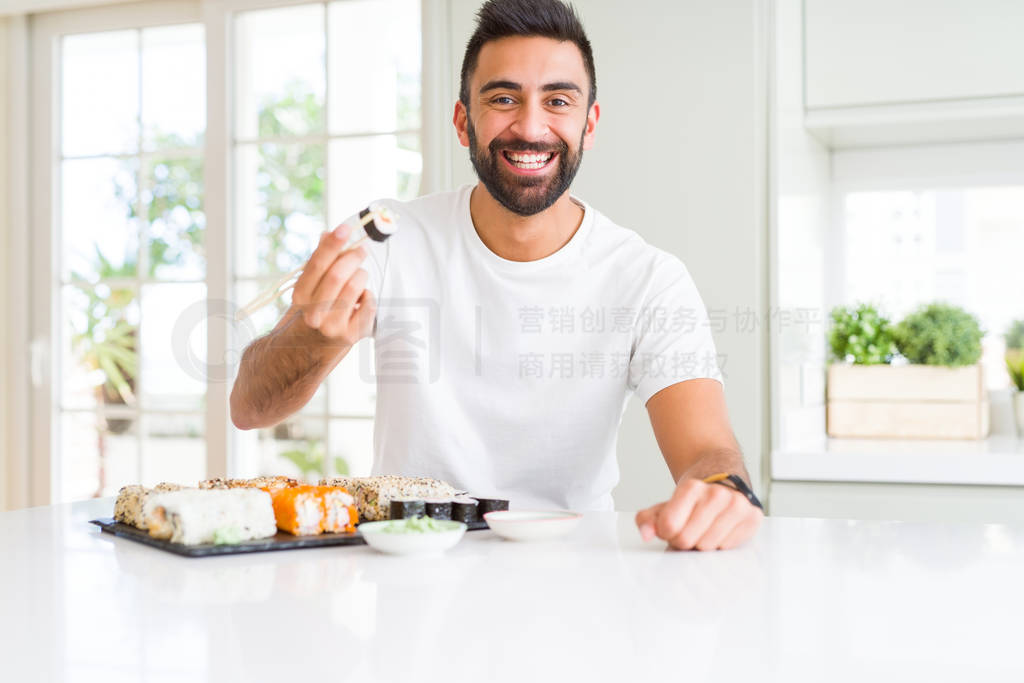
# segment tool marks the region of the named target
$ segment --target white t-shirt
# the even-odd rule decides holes
[[[644,403],[659,390],[683,380],[705,377],[722,380],[704,303],[681,260],[644,242],[635,232],[619,227],[584,202],[584,220],[570,241],[555,253],[533,262],[513,262],[497,256],[480,240],[470,218],[470,185],[453,192],[434,194],[410,202],[380,201],[398,214],[398,232],[383,244],[367,242],[369,255],[362,266],[370,273],[368,287],[379,300],[373,346],[377,392],[373,473],[436,477],[476,495],[508,498],[514,508],[612,509],[611,492],[619,478],[616,454],[617,431],[631,390]]]

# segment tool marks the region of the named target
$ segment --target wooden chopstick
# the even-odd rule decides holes
[[[235,315],[236,321],[243,321],[257,311],[275,301],[286,292],[293,288],[296,282],[295,277],[300,275],[305,265],[296,268],[281,278],[273,285],[262,292],[242,308],[237,311]],[[365,235],[346,248],[339,254],[338,258],[351,251],[370,238]],[[364,224],[373,218],[371,213],[362,223]]]

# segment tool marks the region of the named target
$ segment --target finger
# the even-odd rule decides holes
[[[354,304],[364,291],[368,276],[368,272],[360,268],[356,270],[343,286],[328,310],[324,313],[321,323],[321,332],[327,336],[340,336],[349,332],[349,322],[352,316]]]
[[[747,519],[736,527],[723,539],[719,545],[721,549],[725,550],[735,548],[749,540],[756,533],[763,521],[765,515],[759,509],[752,518]]]
[[[343,289],[357,271],[361,262],[366,257],[366,251],[360,248],[341,254],[323,275],[305,305],[310,308],[310,312],[307,316],[307,322],[314,327],[319,327],[328,313],[336,308],[336,303]],[[348,298],[349,307],[355,301],[362,289],[357,291]],[[347,321],[348,314],[344,316]]]
[[[697,542],[707,531],[715,520],[728,506],[734,495],[738,495],[723,486],[700,482],[702,486],[701,494],[693,508],[685,524],[676,535],[667,539],[673,546],[682,549],[693,549]]]
[[[660,511],[664,507],[665,503],[659,503],[646,509],[639,511],[636,516],[635,521],[642,538],[644,542],[650,541],[656,534],[655,524]]]
[[[318,245],[304,267],[295,285],[292,299],[304,304],[309,302],[316,287],[324,274],[333,264],[344,249],[352,228],[344,224],[339,226],[333,231],[322,233]]]
[[[697,541],[695,546],[698,550],[705,551],[718,549],[724,540],[734,529],[745,521],[756,509],[743,497],[734,495],[726,507],[712,523],[708,529]]]
[[[681,532],[701,494],[701,490],[708,485],[696,479],[690,479],[684,481],[677,486],[672,497],[658,515],[655,526],[658,537],[667,540],[674,538]]]
[[[349,324],[350,328],[356,330],[360,338],[368,336],[372,330],[373,322],[376,316],[376,301],[372,293],[369,289],[364,289],[356,303],[358,307],[353,312]]]

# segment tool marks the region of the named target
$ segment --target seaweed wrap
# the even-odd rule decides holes
[[[487,498],[473,497],[479,502],[478,513],[479,519],[483,519],[486,513],[494,511],[504,511],[509,509],[509,502],[507,499]]]
[[[451,520],[469,524],[478,521],[478,503],[476,499],[471,498],[464,496],[455,497],[451,502]]]
[[[389,519],[402,519],[418,517],[423,517],[426,513],[426,508],[425,503],[422,499],[404,498],[395,498],[390,503]]]
[[[452,504],[450,500],[429,499],[424,501],[425,507],[425,515],[436,520],[450,520],[452,513]]]

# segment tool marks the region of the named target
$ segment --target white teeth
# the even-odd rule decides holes
[[[510,152],[506,152],[506,157],[518,167],[525,169],[537,169],[542,167],[550,160],[553,155],[552,153],[542,154],[523,154]]]

